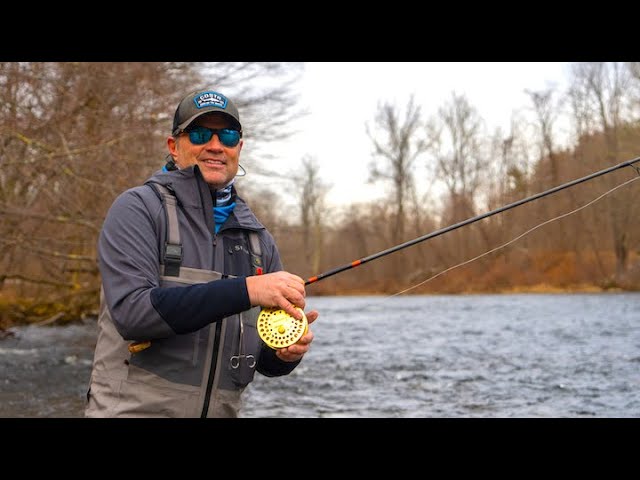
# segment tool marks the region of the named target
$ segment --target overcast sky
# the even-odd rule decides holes
[[[366,185],[368,165],[372,158],[372,144],[366,133],[365,124],[373,125],[378,105],[382,102],[393,102],[403,109],[413,93],[424,117],[435,115],[439,107],[450,101],[453,93],[464,94],[487,123],[489,133],[500,125],[507,132],[513,111],[528,108],[531,104],[525,90],[542,90],[554,85],[563,88],[567,82],[569,64],[557,62],[365,62],[318,62],[305,64],[305,70],[299,85],[301,105],[310,113],[292,126],[300,132],[274,149],[275,157],[270,166],[285,177],[299,169],[301,160],[306,154],[315,157],[320,165],[320,178],[332,186],[326,197],[330,203],[365,201],[386,196],[384,184]]]

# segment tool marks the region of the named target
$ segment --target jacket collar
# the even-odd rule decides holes
[[[203,178],[198,166],[194,165],[183,169],[171,171],[159,171],[153,174],[145,183],[159,183],[165,186],[174,193],[179,204],[185,207],[194,208],[202,208],[206,211],[213,211],[213,203],[210,188]],[[238,194],[234,183],[232,194],[235,198],[236,206],[232,214],[233,226],[255,230],[266,228],[257,219],[246,202]]]

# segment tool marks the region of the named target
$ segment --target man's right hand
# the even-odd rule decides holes
[[[283,271],[280,271],[271,273],[246,277],[246,283],[250,301],[252,306],[271,307],[277,307],[283,310],[298,320],[302,319],[302,313],[294,307],[304,308],[306,303],[305,298],[305,281],[299,276]]]

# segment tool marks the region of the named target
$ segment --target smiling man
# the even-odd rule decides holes
[[[304,279],[284,271],[275,241],[235,189],[234,181],[238,171],[243,132],[238,109],[226,96],[213,90],[199,90],[184,97],[175,112],[172,133],[167,140],[170,162],[142,185],[129,189],[117,197],[106,216],[98,243],[98,254],[102,283],[99,329],[85,414],[89,417],[237,417],[242,405],[241,394],[257,372],[269,377],[287,375],[299,364],[314,339],[310,329],[294,344],[283,348],[273,348],[265,344],[257,334],[256,323],[261,307],[278,307],[297,319],[304,318],[305,296]],[[311,311],[305,314],[309,324],[316,319],[319,312]]]

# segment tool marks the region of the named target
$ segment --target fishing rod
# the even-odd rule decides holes
[[[563,184],[539,193],[511,203],[504,206],[451,225],[371,255],[364,257],[309,278],[305,282],[305,286],[312,284],[329,277],[414,245],[492,216],[590,180],[604,175],[625,167],[632,167],[640,176],[640,168],[633,165],[640,162],[640,157],[633,159]],[[294,318],[283,310],[276,307],[262,309],[259,315],[257,324],[259,336],[272,348],[282,348],[293,344],[308,331],[308,324],[305,316],[300,320]]]

